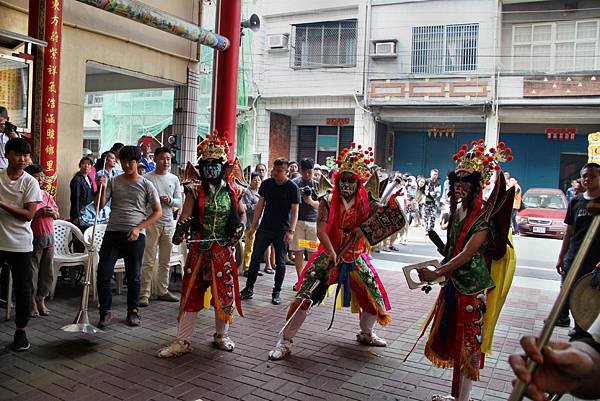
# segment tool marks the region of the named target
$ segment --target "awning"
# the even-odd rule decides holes
[[[25,43],[36,45],[43,47],[47,47],[47,42],[42,40],[37,39],[29,36],[13,32],[0,29],[0,46],[6,48],[14,49],[21,45]]]

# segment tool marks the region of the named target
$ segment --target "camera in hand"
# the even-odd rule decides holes
[[[9,133],[17,132],[17,126],[13,124],[8,121],[5,121],[4,124],[4,128],[3,132],[6,134],[11,134]]]
[[[313,187],[307,186],[300,188],[301,192],[303,196],[312,196],[310,197],[314,200],[317,200],[317,194]]]

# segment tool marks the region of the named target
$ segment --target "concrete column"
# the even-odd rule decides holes
[[[357,107],[355,108],[354,129],[354,140],[357,144],[359,143],[366,147],[370,146],[374,148],[375,146],[376,128],[376,124],[371,114]]]
[[[499,140],[499,120],[497,115],[492,109],[486,118],[485,144],[489,147],[495,147]]]
[[[253,149],[252,147],[253,157],[252,164],[254,165],[260,162],[267,164],[270,155],[269,148],[270,113],[270,112],[266,107],[266,101],[261,99],[257,104],[257,115],[256,132],[252,134],[253,136]]]
[[[188,67],[187,78],[187,85],[175,86],[174,101],[173,132],[177,138],[177,142],[181,150],[179,163],[181,167],[185,167],[188,161],[196,164],[197,128],[197,105],[199,85],[199,74],[196,67]]]

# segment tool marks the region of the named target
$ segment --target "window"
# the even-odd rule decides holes
[[[298,126],[298,148],[297,159],[300,160],[306,157],[312,158],[319,164],[325,164],[327,157],[331,156],[336,157],[342,149],[350,146],[353,138],[354,126]]]
[[[357,20],[345,20],[343,21],[314,23],[298,25],[294,25],[294,49],[291,62],[293,68],[315,68],[338,67],[352,67],[356,66],[357,43]]]
[[[600,31],[600,20],[586,20],[582,21],[561,22],[517,25],[513,26],[512,54],[513,70],[522,71],[554,71],[558,72],[595,70],[600,67],[598,60],[598,47]]]
[[[472,71],[477,70],[477,51],[479,24],[457,24],[453,25],[421,26],[412,28],[412,73],[437,74],[449,72]]]
[[[85,105],[92,106],[101,106],[103,102],[103,95],[101,94],[86,94],[85,99]]]

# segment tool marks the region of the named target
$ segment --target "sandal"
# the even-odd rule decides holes
[[[40,307],[38,308],[39,316],[48,316],[52,313],[51,312],[48,308],[44,307]]]
[[[31,311],[31,315],[29,315],[33,318],[36,318],[40,316],[39,312],[37,311],[39,310],[34,309]]]
[[[276,271],[269,267],[267,268],[265,268],[264,271],[265,273],[270,274],[274,274],[275,272]]]
[[[46,316],[50,315],[50,311],[46,306],[44,302],[44,297],[36,297],[36,307],[38,311],[40,316]]]

